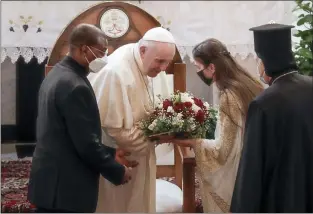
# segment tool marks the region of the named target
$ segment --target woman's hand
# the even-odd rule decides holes
[[[172,142],[171,143],[175,144],[182,147],[189,147],[194,148],[197,142],[197,139],[174,139],[170,141]]]
[[[193,148],[196,144],[200,142],[200,140],[198,139],[172,139],[170,140],[161,140],[157,142],[157,144],[170,143],[172,143],[182,147],[191,147]]]

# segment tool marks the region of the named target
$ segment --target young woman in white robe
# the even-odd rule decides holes
[[[182,146],[193,147],[195,152],[197,168],[196,169],[200,182],[201,193],[204,212],[229,212],[230,205],[235,181],[242,148],[245,118],[247,113],[249,104],[257,95],[263,91],[263,86],[238,64],[230,54],[225,46],[219,41],[215,39],[207,39],[196,46],[193,50],[193,55],[198,72],[199,77],[209,86],[214,82],[220,91],[219,102],[219,115],[214,139],[176,140],[171,141]]]

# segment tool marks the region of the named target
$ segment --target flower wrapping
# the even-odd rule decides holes
[[[175,138],[200,138],[213,139],[217,121],[218,111],[216,107],[211,106],[207,103],[187,92],[183,93],[177,91],[168,98],[165,99],[158,95],[159,100],[153,112],[146,118],[139,122],[139,126],[147,137],[154,139],[159,139],[158,136],[167,135],[173,136]]]

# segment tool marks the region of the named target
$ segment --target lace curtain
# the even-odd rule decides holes
[[[212,37],[216,38],[225,43],[228,49],[234,56],[238,55],[245,59],[250,54],[254,55],[253,34],[248,29],[255,26],[267,23],[271,20],[285,24],[294,24],[295,20],[295,15],[291,13],[295,5],[292,1],[178,1],[140,1],[129,2],[143,9],[156,18],[161,24],[172,32],[177,41],[178,49],[182,57],[191,56],[192,49],[194,45],[203,40]],[[2,1],[1,28],[1,64],[8,56],[14,64],[20,56],[24,57],[25,61],[29,62],[33,56],[37,58],[40,64],[45,58],[49,56],[52,48],[59,35],[67,24],[82,12],[93,5],[104,1]]]

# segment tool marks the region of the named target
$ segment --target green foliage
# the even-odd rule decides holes
[[[299,72],[303,74],[312,76],[313,74],[313,0],[307,1],[300,0],[296,0],[297,7],[293,10],[299,12],[297,24],[298,27],[302,27],[306,30],[300,30],[293,36],[300,38],[300,42],[296,45],[295,54],[296,61],[299,68]]]
[[[208,129],[206,133],[206,137],[204,138],[209,139],[215,139],[215,131],[217,123],[218,114],[218,110],[215,108],[210,108],[209,110],[209,114],[211,115],[206,122]]]

